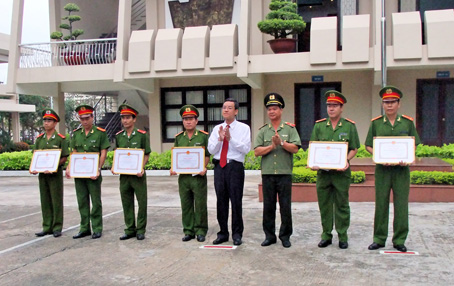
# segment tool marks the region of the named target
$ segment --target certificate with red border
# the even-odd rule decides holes
[[[347,164],[348,142],[318,141],[309,141],[308,157],[307,166],[311,168],[315,167],[319,167],[321,169],[343,169]]]
[[[29,168],[30,172],[35,172],[42,173],[47,171],[52,173],[57,172],[60,160],[61,153],[61,149],[44,149],[42,150],[34,150],[32,160]]]
[[[116,174],[124,174],[135,175],[142,172],[144,160],[144,150],[142,149],[118,148],[114,151],[113,164],[113,172]]]
[[[72,153],[70,156],[70,173],[71,177],[76,178],[85,178],[96,177],[98,172],[99,160],[99,153]]]
[[[374,137],[373,144],[373,161],[377,164],[398,164],[401,162],[408,164],[414,163],[415,159],[415,140],[413,136],[401,136],[395,137],[388,136],[384,137]]]
[[[171,157],[172,167],[172,171],[182,174],[197,174],[203,171],[205,167],[205,149],[202,147],[173,147],[172,150]]]

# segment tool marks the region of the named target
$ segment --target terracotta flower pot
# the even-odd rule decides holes
[[[274,53],[291,53],[296,51],[296,44],[297,40],[296,39],[288,38],[281,38],[277,39],[269,40],[268,43],[269,43],[271,48]]]

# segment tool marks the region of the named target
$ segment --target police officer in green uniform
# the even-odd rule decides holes
[[[410,185],[410,173],[409,166],[402,162],[396,165],[386,164],[377,164],[375,168],[375,210],[373,243],[367,249],[374,250],[384,247],[388,234],[390,190],[393,189],[394,213],[394,221],[393,225],[394,233],[392,240],[394,248],[402,252],[408,251],[405,244],[409,229],[408,222],[408,201]],[[400,100],[403,96],[402,92],[394,86],[387,86],[381,89],[379,93],[382,99],[382,104],[385,115],[379,116],[372,120],[365,143],[367,152],[373,153],[373,139],[377,136],[414,136],[416,145],[421,143],[412,118],[405,115],[397,114],[400,107]]]
[[[341,117],[343,110],[343,106],[347,101],[343,94],[334,90],[330,90],[325,93],[328,117],[315,122],[310,141],[329,141],[348,142],[347,164],[344,168],[336,170],[324,170],[315,165],[312,169],[317,171],[317,180],[316,184],[318,201],[323,232],[318,247],[322,248],[332,244],[332,231],[334,222],[339,238],[339,248],[344,249],[348,248],[348,238],[347,233],[350,223],[349,189],[351,178],[351,172],[349,162],[356,154],[360,144],[355,122],[349,119]]]
[[[198,175],[194,176],[191,174],[180,174],[178,180],[182,214],[182,220],[184,235],[181,241],[188,241],[194,239],[197,235],[197,241],[201,242],[205,241],[206,234],[208,230],[207,199],[207,184],[206,167]],[[210,158],[210,154],[207,149],[209,136],[206,131],[196,129],[198,122],[199,111],[192,105],[185,105],[180,110],[180,114],[182,118],[185,131],[183,131],[175,135],[175,140],[174,147],[203,147],[205,151],[204,167],[208,164]],[[169,170],[171,175],[178,175],[173,170]]]
[[[301,146],[301,141],[294,124],[286,122],[282,122],[281,118],[285,103],[281,95],[274,93],[270,93],[265,96],[264,103],[270,123],[261,127],[254,143],[254,150],[255,156],[262,156],[261,164],[261,168],[263,192],[263,229],[265,233],[265,240],[260,244],[263,246],[268,246],[277,242],[275,231],[276,205],[278,196],[279,201],[281,218],[281,225],[278,238],[282,241],[282,245],[286,248],[291,247],[290,237],[293,231],[292,225],[291,204],[292,171],[293,169],[293,154],[298,152],[298,150]]]
[[[39,184],[41,205],[43,221],[42,225],[43,229],[41,232],[35,233],[36,236],[41,237],[52,233],[55,238],[61,236],[63,221],[63,193],[64,189],[63,182],[63,167],[69,155],[68,143],[64,135],[57,132],[55,128],[60,119],[57,113],[51,109],[45,109],[42,114],[43,120],[43,125],[45,132],[39,135],[35,142],[34,150],[53,149],[61,149],[61,154],[58,168],[56,172],[52,173],[48,171],[39,174]],[[36,171],[29,171],[33,174],[38,174]]]
[[[108,149],[110,145],[107,135],[104,129],[93,125],[93,108],[88,105],[81,105],[76,108],[82,127],[75,130],[74,129],[70,145],[73,152],[100,152],[99,167],[97,175],[90,178],[75,178],[75,185],[77,198],[81,220],[79,233],[72,237],[76,239],[91,235],[90,220],[92,225],[93,231],[92,238],[96,239],[101,237],[103,228],[102,219],[101,184],[102,183],[101,168],[105,161]],[[70,171],[67,167],[66,177],[70,179]],[[90,200],[91,198],[92,208],[90,213]]]
[[[122,124],[124,129],[116,134],[116,148],[131,148],[144,150],[144,158],[141,172],[134,175],[120,174],[120,191],[123,209],[124,218],[126,227],[123,234],[119,240],[125,240],[136,236],[138,240],[143,240],[145,236],[147,221],[147,182],[144,167],[148,161],[149,155],[151,152],[148,139],[145,131],[135,128],[135,124],[138,111],[132,107],[126,104],[121,104],[119,110]],[[134,205],[134,193],[138,202],[137,225],[136,224]]]

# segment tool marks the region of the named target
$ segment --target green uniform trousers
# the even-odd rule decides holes
[[[180,174],[178,180],[179,186],[179,190],[182,212],[182,221],[184,234],[191,235],[201,235],[205,236],[208,230],[207,200],[207,176],[194,176],[186,174]]]
[[[90,219],[93,228],[93,232],[97,233],[101,233],[103,229],[102,213],[101,190],[102,176],[100,176],[95,180],[88,178],[75,178],[75,185],[76,193],[79,209],[81,219],[80,226],[80,232],[85,232],[90,231]],[[92,205],[91,214],[90,211],[90,200],[91,198]]]
[[[394,219],[393,226],[394,234],[392,240],[393,244],[400,245],[405,243],[408,233],[409,228],[408,219],[408,203],[410,184],[410,171],[408,166],[390,166],[376,165],[375,172],[375,207],[374,230],[374,237],[373,241],[379,244],[385,245],[388,234],[389,208],[390,196],[390,190],[393,189],[394,213]]]
[[[333,222],[334,223],[340,242],[347,242],[348,238],[347,231],[350,224],[349,189],[351,178],[351,172],[349,168],[343,172],[333,170],[325,171],[320,169],[317,173],[317,181],[316,183],[318,202],[321,217],[322,231],[321,240],[327,240],[332,239]]]
[[[39,173],[39,185],[41,206],[43,221],[43,232],[51,232],[62,231],[63,219],[63,174],[61,166],[56,173],[51,174],[47,174]]]
[[[134,175],[120,175],[120,190],[121,198],[123,209],[124,219],[126,227],[125,230],[125,234],[130,235],[143,234],[146,232],[147,218],[147,186],[146,173],[144,173],[142,177],[138,177]],[[138,203],[137,226],[135,216],[134,193]]]

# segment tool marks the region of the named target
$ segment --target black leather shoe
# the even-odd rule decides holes
[[[330,239],[326,240],[322,240],[318,243],[318,247],[320,248],[324,248],[327,247],[327,246],[332,244],[332,240]]]
[[[144,240],[145,238],[145,234],[137,234],[136,238],[137,236],[137,240]]]
[[[131,238],[135,237],[135,235],[124,234],[118,239],[123,240],[127,240]]]
[[[407,250],[406,246],[402,244],[403,245],[393,245],[393,247],[397,250],[401,252],[407,252]]]
[[[242,244],[242,240],[239,238],[235,238],[237,239],[233,239],[234,245],[238,246]]]
[[[289,240],[286,240],[282,241],[282,243],[283,247],[287,248],[291,247],[291,242]]]
[[[53,233],[49,232],[42,231],[34,234],[38,237],[43,237],[43,236],[52,234]]]
[[[61,231],[54,231],[53,234],[54,237],[56,238],[61,236],[62,235]]]
[[[369,245],[368,249],[371,250],[376,250],[380,248],[382,248],[385,246],[380,244],[373,242],[375,243],[373,243],[370,245]]]
[[[345,242],[339,241],[339,248],[342,249],[347,249],[348,247],[348,242]]]
[[[97,233],[93,233],[92,238],[93,239],[97,239],[101,237],[102,235],[102,233],[100,232],[95,232]]]
[[[91,235],[91,232],[90,231],[86,231],[84,232],[80,232],[72,237],[74,238],[72,239],[76,239],[85,237]]]
[[[205,236],[203,235],[197,235],[197,241],[202,242],[206,241],[205,240]]]
[[[218,238],[220,237],[216,238],[213,242],[213,244],[218,245],[216,244],[220,244],[228,241],[228,239],[224,238]]]
[[[269,246],[269,245],[277,243],[276,242],[276,240],[266,239],[261,243],[261,246],[266,247],[264,246]]]
[[[186,234],[182,239],[182,241],[187,242],[185,241],[189,241],[195,238],[195,237],[194,235],[190,235]]]

